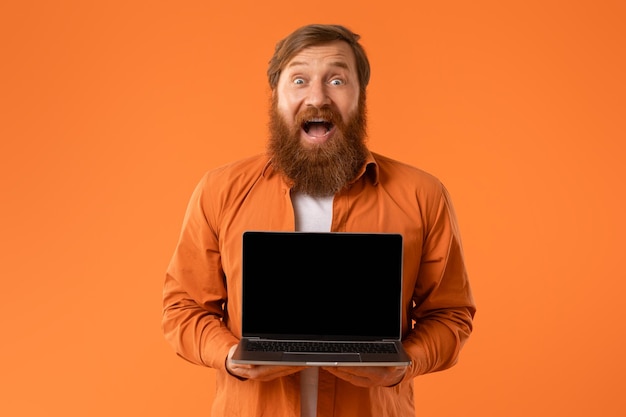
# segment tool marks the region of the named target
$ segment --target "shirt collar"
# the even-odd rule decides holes
[[[357,175],[354,180],[349,183],[352,184],[358,181],[361,177],[366,176],[370,179],[373,185],[377,185],[379,181],[379,168],[377,163],[373,154],[368,150],[367,153],[365,162]]]

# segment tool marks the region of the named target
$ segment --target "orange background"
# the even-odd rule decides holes
[[[445,182],[455,201],[478,308],[474,332],[455,369],[415,379],[419,416],[622,416],[626,408],[625,389],[624,254],[625,217],[626,3],[620,0],[556,1],[315,1],[15,1],[0,4],[0,159],[2,301],[0,305],[0,416],[134,416],[207,415],[214,391],[214,372],[178,359],[160,333],[162,278],[176,241],[188,197],[203,171],[265,149],[268,94],[265,70],[275,42],[300,25],[313,22],[345,24],[360,34],[374,67],[369,92],[370,147],[429,171]]]

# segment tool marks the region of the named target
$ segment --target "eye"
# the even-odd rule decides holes
[[[293,81],[294,84],[299,85],[303,85],[305,82],[303,78],[295,78]]]
[[[329,84],[335,86],[339,86],[345,84],[343,80],[341,79],[332,79]]]

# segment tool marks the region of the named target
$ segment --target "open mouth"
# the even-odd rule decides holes
[[[307,135],[314,137],[321,137],[327,135],[334,127],[333,123],[323,119],[314,119],[305,121],[302,125],[302,128]]]

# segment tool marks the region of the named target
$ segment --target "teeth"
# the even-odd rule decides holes
[[[330,131],[332,124],[328,121],[325,119],[320,118],[316,119],[312,119],[307,121],[303,124],[303,128],[308,134],[311,124],[316,123],[320,124],[324,124],[324,126],[326,130],[326,132]]]

